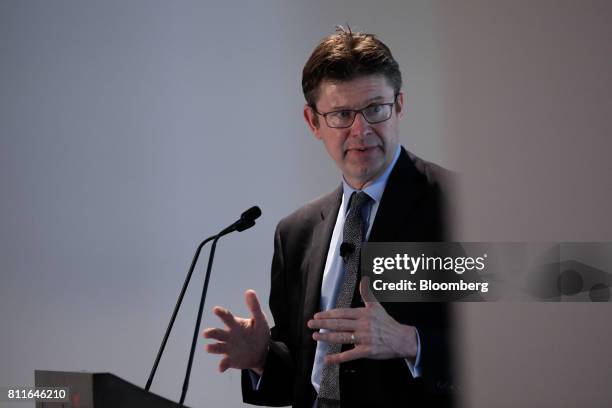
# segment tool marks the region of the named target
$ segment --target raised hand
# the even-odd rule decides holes
[[[203,333],[204,338],[217,340],[218,342],[206,345],[206,352],[224,355],[219,364],[219,371],[223,372],[229,368],[250,369],[261,375],[267,355],[270,337],[270,329],[265,315],[261,309],[255,290],[246,290],[245,295],[245,300],[252,317],[248,318],[235,317],[228,309],[217,306],[213,307],[213,313],[219,317],[225,325],[226,329],[214,328],[206,328]]]
[[[379,359],[405,358],[413,362],[416,358],[417,348],[416,332],[414,327],[400,324],[392,318],[374,297],[369,287],[369,278],[365,277],[360,281],[359,290],[366,307],[360,308],[343,308],[333,309],[315,314],[313,319],[308,322],[308,327],[312,329],[329,329],[327,333],[313,332],[313,339],[338,344],[354,344],[355,348],[339,353],[325,356],[326,364],[334,364],[362,358]]]

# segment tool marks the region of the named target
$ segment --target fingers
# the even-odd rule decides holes
[[[227,354],[229,349],[229,348],[227,343],[214,343],[212,344],[208,344],[204,347],[208,353],[215,354]]]
[[[237,326],[238,325],[232,313],[228,310],[224,308],[217,306],[216,305],[213,309],[213,313],[221,319],[228,328],[233,328]]]
[[[360,348],[354,348],[349,350],[348,350],[341,353],[331,354],[326,355],[325,360],[325,364],[336,364],[363,358],[368,354]]]
[[[225,372],[229,367],[230,369],[230,358],[227,356],[222,359],[221,360],[218,367],[220,372],[222,373]]]
[[[358,327],[358,320],[340,319],[318,319],[317,318],[308,321],[308,327],[312,329],[327,329],[337,331],[355,331]]]
[[[332,309],[325,311],[316,313],[314,316],[314,319],[357,319],[361,317],[365,308],[338,308],[336,309]]]
[[[228,340],[230,336],[229,332],[226,330],[215,328],[209,328],[205,330],[204,329],[203,336],[205,338],[212,339],[224,342]]]
[[[255,291],[250,289],[245,292],[245,301],[250,312],[252,316],[255,320],[265,320],[265,316],[263,313]]]
[[[367,306],[378,303],[377,299],[374,296],[370,288],[370,277],[362,277],[359,284],[359,290],[363,301]]]

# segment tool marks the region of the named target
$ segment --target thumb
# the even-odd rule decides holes
[[[245,292],[245,301],[248,308],[250,312],[252,317],[256,320],[265,320],[265,316],[263,313],[255,291],[250,289]]]
[[[359,284],[359,289],[361,297],[363,301],[367,307],[371,307],[379,304],[379,303],[373,294],[370,288],[370,277],[362,277]]]

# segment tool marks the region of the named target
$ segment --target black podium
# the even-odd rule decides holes
[[[51,371],[35,370],[35,387],[66,387],[70,389],[69,395],[70,403],[63,402],[36,402],[36,408],[137,408],[141,407],[152,408],[180,408],[179,404],[145,390],[110,373],[96,373]]]

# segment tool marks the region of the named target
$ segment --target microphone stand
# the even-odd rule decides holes
[[[192,341],[188,363],[179,404],[182,407],[187,393],[194,355],[198,337],[202,314],[208,287],[209,280],[212,268],[213,261],[217,243],[220,238],[232,231],[228,228],[214,237],[209,256],[208,264],[203,287],[195,328]]]
[[[199,308],[196,324],[193,336],[191,348],[181,396],[179,404],[182,407],[188,388],[189,381],[195,349],[197,342],[203,309],[207,292],[216,246],[219,239],[223,236],[235,231],[241,232],[255,225],[254,218],[258,218],[261,213],[258,207],[256,211],[250,210],[251,211],[249,215],[245,217],[246,212],[244,213],[240,220],[225,229],[215,236],[212,244],[202,293]]]
[[[183,408],[183,403],[187,392],[194,354],[204,305],[215,252],[217,243],[220,238],[234,231],[241,232],[255,225],[255,221],[261,214],[259,207],[255,206],[243,212],[239,220],[234,223],[217,234],[210,237],[201,242],[196,251],[186,278],[175,307],[151,372],[144,390],[149,391],[152,382],[172,328],[196,264],[203,246],[210,241],[213,240],[206,274],[195,328],[185,377],[179,405]]]
[[[162,355],[180,307],[194,270],[201,251],[205,244],[219,236],[214,234],[213,236],[209,237],[200,243],[195,253],[189,270],[185,280],[178,299],[174,309],[168,326],[158,352],[152,369],[144,390],[149,391],[155,374]]]

